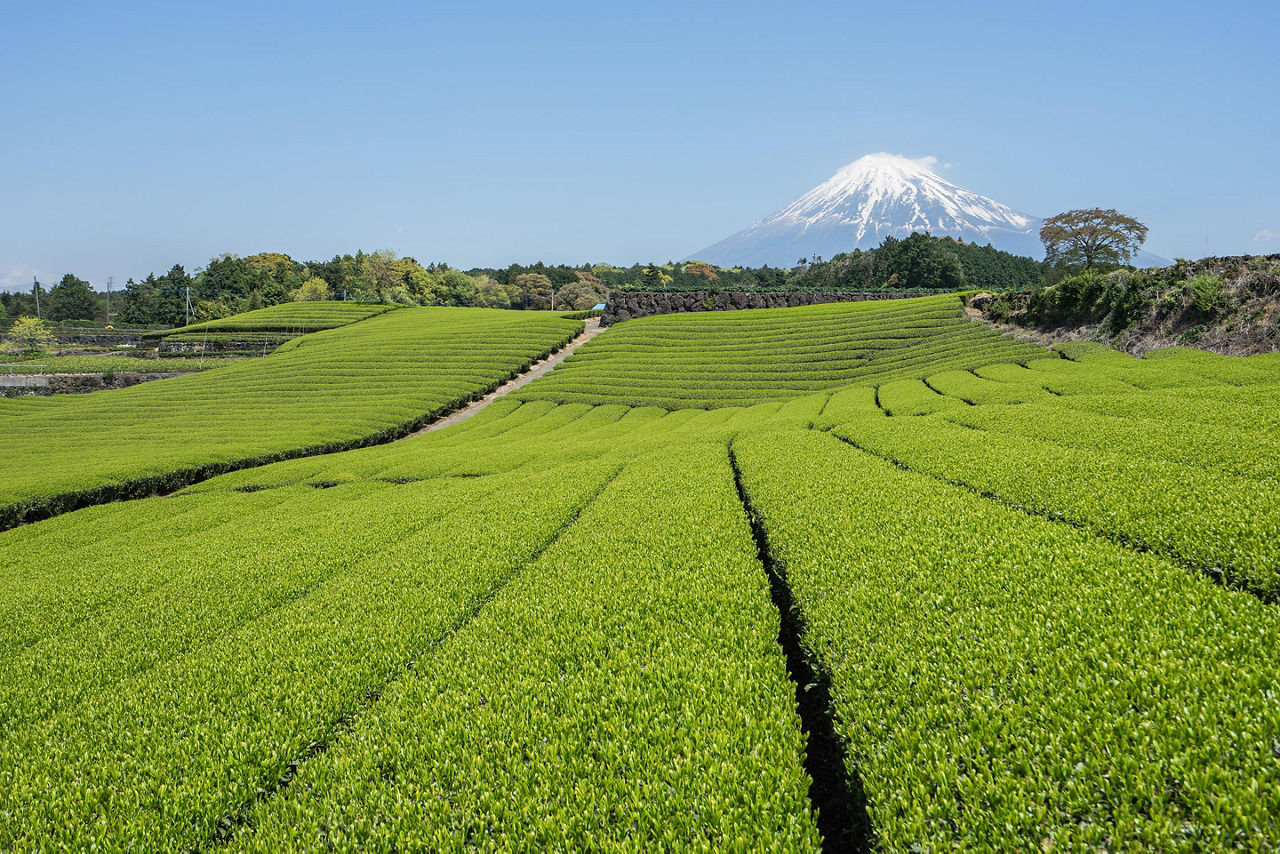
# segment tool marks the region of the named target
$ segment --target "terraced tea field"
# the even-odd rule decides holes
[[[335,328],[368,319],[395,309],[395,306],[327,301],[305,301],[284,303],[226,317],[191,324],[184,327],[156,332],[152,336],[167,338],[186,335],[198,335],[207,331],[220,333],[233,332],[278,332],[300,334]]]
[[[563,368],[520,395],[522,399],[559,402],[616,403],[632,406],[655,405],[670,409],[750,405],[762,401],[792,398],[845,385],[878,382],[951,368],[967,369],[997,362],[1023,361],[1043,355],[1039,349],[968,321],[959,312],[959,298],[953,295],[879,303],[873,302],[736,312],[710,312],[642,318],[619,325],[605,338],[567,360]]]
[[[397,442],[241,468],[163,497],[103,504],[0,532],[0,849],[397,849],[1266,850],[1280,847],[1280,494],[1280,356],[1228,358],[1171,350],[1139,360],[1087,345],[1049,351],[1000,337],[963,319],[954,298],[646,318],[609,329],[548,374],[461,424]],[[546,314],[407,309],[299,339],[246,380],[144,405],[105,391],[94,417],[142,427],[213,401],[254,413],[280,447],[421,418],[572,336],[579,324]],[[148,440],[160,459],[205,459],[221,437],[190,427],[167,442],[157,427]],[[358,384],[316,390],[308,365],[339,361],[395,393],[363,397]],[[40,423],[62,443],[84,415],[69,412]],[[293,416],[273,416],[275,398],[307,394]],[[66,444],[45,459],[66,460],[67,484],[77,470]]]
[[[393,306],[325,301],[284,303],[232,316],[192,324],[174,329],[152,333],[149,337],[158,340],[161,351],[188,349],[198,344],[202,349],[212,346],[222,351],[238,348],[246,352],[268,352],[288,340],[307,333],[336,328],[372,318],[397,308]]]
[[[551,313],[437,308],[394,311],[287,342],[266,358],[240,361],[214,371],[88,395],[0,400],[0,429],[15,439],[0,458],[0,527],[103,500],[168,491],[217,472],[289,457],[362,445],[410,432],[436,415],[477,398],[569,341],[583,325]]]
[[[396,310],[396,306],[370,305],[358,302],[283,302],[278,305],[230,316],[151,333],[151,338],[162,338],[166,341],[199,341],[207,335],[242,335],[248,333],[299,335],[356,323]]]

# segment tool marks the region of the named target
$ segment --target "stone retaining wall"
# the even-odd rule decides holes
[[[102,390],[123,388],[146,382],[183,375],[191,372],[130,372],[116,371],[109,382],[102,374],[48,374],[40,377],[34,376],[7,378],[12,379],[43,380],[44,384],[35,382],[9,385],[0,383],[0,397],[15,397],[27,395],[47,396],[57,394],[84,393]]]
[[[278,340],[262,341],[239,341],[218,339],[210,341],[159,341],[156,354],[162,356],[177,355],[221,354],[232,353],[270,353],[287,340],[298,336],[285,334],[281,334]]]
[[[113,347],[131,346],[135,348],[141,348],[148,346],[142,333],[128,333],[114,334],[110,332],[105,332],[89,330],[84,332],[64,329],[52,329],[59,346],[80,346]],[[0,334],[0,342],[8,341],[10,337],[6,334]]]
[[[601,325],[605,326],[643,316],[681,312],[734,310],[757,308],[792,307],[828,303],[904,298],[927,295],[932,292],[906,293],[809,291],[752,292],[736,291],[615,291],[610,294],[601,318]]]

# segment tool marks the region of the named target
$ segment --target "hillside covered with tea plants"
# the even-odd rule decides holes
[[[167,495],[94,505],[0,532],[0,849],[350,849],[1269,850],[1280,844],[1280,413],[1280,354],[1234,358],[1175,348],[1136,358],[1094,343],[1036,347],[965,318],[958,295],[919,299],[643,318],[609,328],[552,371],[459,424],[399,441],[339,451],[341,444],[424,420],[500,380],[575,334],[581,323],[546,313],[414,308],[295,338],[255,364],[61,401],[1,401],[0,421],[36,425],[51,441],[41,457],[6,438],[4,497],[9,506],[234,459],[239,467]],[[272,460],[326,442],[335,452]]]

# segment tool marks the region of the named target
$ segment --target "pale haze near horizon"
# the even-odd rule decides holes
[[[0,64],[0,194],[0,289],[17,290],[73,272],[101,289],[182,263],[190,272],[220,253],[284,252],[301,261],[378,248],[465,268],[523,263],[645,262],[680,258],[762,219],[864,154],[879,151],[939,159],[934,169],[954,183],[1038,217],[1077,207],[1116,207],[1150,225],[1149,251],[1169,258],[1280,252],[1280,170],[1273,150],[1280,128],[1275,102],[1280,14],[1274,4],[1086,3],[1046,10],[1021,4],[860,9],[848,4],[651,4],[639,9],[562,2],[534,8],[502,3],[382,4],[372,10],[333,3],[177,7],[53,3],[7,8]]]

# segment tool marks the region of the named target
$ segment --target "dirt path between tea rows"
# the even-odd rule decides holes
[[[472,417],[496,400],[518,389],[549,372],[578,348],[592,339],[602,331],[599,318],[591,318],[586,321],[584,331],[558,351],[547,358],[532,365],[528,370],[505,383],[482,398],[395,441],[402,441],[422,434],[436,431],[464,421]]]

